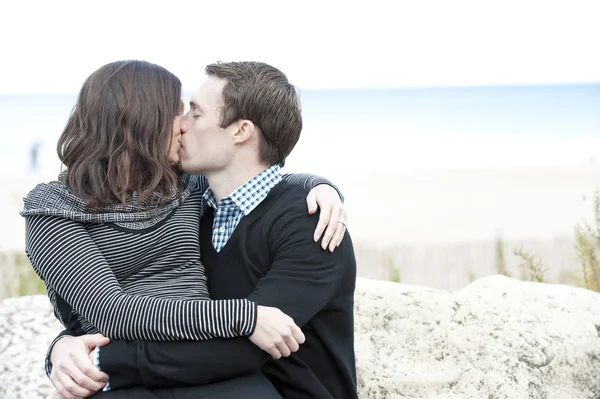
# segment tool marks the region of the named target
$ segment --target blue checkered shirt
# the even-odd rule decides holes
[[[228,196],[222,199],[217,203],[212,191],[209,187],[204,194],[205,204],[215,209],[212,233],[212,242],[215,249],[218,252],[224,247],[244,215],[245,217],[260,204],[265,199],[272,188],[282,180],[279,165],[273,165],[249,180]]]

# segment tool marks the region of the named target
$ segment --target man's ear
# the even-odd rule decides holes
[[[256,126],[254,125],[252,121],[243,119],[237,122],[237,130],[234,134],[234,143],[239,144],[246,142],[252,138],[256,133],[257,135],[256,129],[257,130]]]

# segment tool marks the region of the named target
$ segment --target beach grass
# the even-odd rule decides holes
[[[34,271],[25,253],[18,251],[0,252],[0,300],[7,297],[24,296],[28,295],[43,294],[47,293],[43,282]]]
[[[585,222],[579,224],[575,227],[574,231],[576,246],[576,252],[581,265],[581,269],[583,277],[583,285],[587,288],[596,291],[600,291],[600,195],[597,191],[593,199],[594,217],[593,223]]]
[[[532,281],[567,284],[596,290],[598,282],[598,257],[587,256],[589,266],[585,266],[584,270],[588,270],[587,285],[574,250],[578,244],[583,248],[582,243],[590,243],[590,238],[586,236],[586,241],[580,237],[576,243],[572,240],[556,240],[543,244],[536,241],[515,242],[496,240],[492,242],[480,242],[446,246],[435,245],[427,246],[397,246],[381,248],[367,244],[355,243],[355,250],[359,276],[408,284],[425,286],[450,291],[460,289],[476,279],[495,274],[501,274]],[[24,252],[20,251],[0,252],[0,300],[10,297],[39,294],[46,294],[44,284],[34,271]],[[586,247],[584,253],[592,253],[590,248]],[[555,260],[545,265],[543,260]],[[523,248],[532,249],[528,253]],[[515,255],[516,250],[522,255]],[[592,251],[598,251],[598,246]]]
[[[580,264],[580,273],[562,273],[563,282],[585,288],[593,291],[600,292],[600,192],[597,190],[592,199],[593,203],[593,222],[584,221],[576,225],[574,229],[574,245],[577,258]],[[515,250],[515,254],[521,259],[521,279],[524,280],[540,282],[546,282],[545,274],[548,269],[544,265],[542,258],[529,251],[520,248]]]

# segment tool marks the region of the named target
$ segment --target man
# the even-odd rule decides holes
[[[272,350],[273,359],[246,338],[192,342],[135,342],[115,341],[100,348],[97,354],[99,367],[110,376],[110,389],[117,395],[119,389],[135,386],[144,386],[151,389],[218,384],[251,375],[260,369],[284,398],[356,398],[356,383],[353,340],[353,298],[356,274],[356,265],[350,237],[346,234],[337,250],[329,252],[315,244],[312,232],[318,216],[306,214],[305,191],[282,180],[279,169],[299,139],[302,126],[300,106],[296,91],[282,72],[264,63],[242,62],[209,65],[206,69],[207,78],[190,101],[190,110],[182,120],[181,161],[185,172],[206,175],[210,188],[204,197],[208,208],[200,229],[202,261],[205,265],[212,299],[247,298],[260,305],[276,307],[291,317],[304,333],[307,341],[294,353],[283,343]],[[102,380],[98,370],[86,370],[87,378]],[[249,397],[245,393],[241,396],[231,388],[227,397]],[[88,337],[91,346],[105,344]],[[87,380],[81,379],[77,383],[89,385]],[[208,393],[202,397],[222,397]],[[182,393],[179,397],[196,397]]]

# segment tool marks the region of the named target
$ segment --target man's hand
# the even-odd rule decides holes
[[[109,343],[109,339],[100,334],[96,334],[77,337],[66,337],[62,338],[55,343],[50,356],[50,361],[52,365],[51,382],[62,397],[66,399],[75,399],[88,397],[103,389],[109,378],[107,374],[102,372],[95,366],[90,358],[90,353],[98,346],[103,346]]]
[[[321,210],[319,221],[313,237],[316,243],[319,240],[325,231],[322,241],[322,249],[328,249],[332,252],[336,247],[340,245],[346,231],[347,215],[342,202],[336,190],[332,187],[326,184],[320,184],[311,190],[306,198],[307,202],[309,214],[314,214],[319,206]]]
[[[300,328],[296,325],[292,319],[280,310],[274,307],[258,306],[257,315],[257,323],[255,331],[249,338],[257,346],[271,355],[273,359],[278,359],[282,357],[288,357],[292,352],[296,352],[299,348],[299,344],[304,343],[305,337]]]

